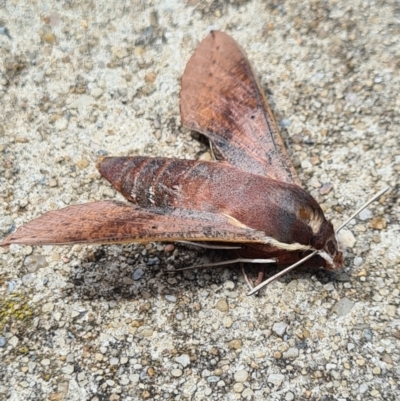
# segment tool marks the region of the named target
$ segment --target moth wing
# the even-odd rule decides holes
[[[182,124],[186,127],[199,132],[207,136],[217,150],[218,156],[233,165],[251,173],[268,176],[277,180],[300,185],[296,171],[288,155],[273,115],[245,54],[235,40],[225,33],[212,31],[200,44],[186,66],[181,82],[180,103]]]
[[[144,243],[154,241],[176,241],[183,240],[190,241],[245,242],[262,243],[265,233],[246,227],[230,216],[184,209],[153,208],[146,209],[115,201],[102,201],[71,206],[55,211],[49,212],[21,227],[3,241],[0,246],[7,246],[12,244],[29,245],[53,245],[87,243],[98,243],[102,244],[139,242]]]

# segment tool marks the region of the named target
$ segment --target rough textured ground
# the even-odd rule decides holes
[[[347,236],[346,268],[339,276],[298,271],[273,284],[258,297],[246,297],[247,288],[238,269],[229,268],[166,276],[165,269],[199,263],[222,256],[178,246],[174,248],[158,244],[143,246],[13,247],[0,251],[0,400],[238,400],[395,400],[400,398],[399,211],[396,192],[400,168],[399,132],[400,128],[400,9],[397,1],[221,1],[43,2],[15,0],[0,3],[0,239],[16,227],[49,210],[99,199],[122,198],[98,175],[95,166],[98,155],[160,155],[187,158],[208,157],[207,148],[179,126],[179,80],[189,56],[211,27],[227,31],[239,41],[252,61],[270,100],[305,187],[313,194],[336,225],[346,218],[373,193],[387,185],[395,188],[351,222]]]

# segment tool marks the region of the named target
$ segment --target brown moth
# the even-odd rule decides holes
[[[331,270],[341,269],[343,262],[342,253],[339,249],[334,229],[313,197],[303,189],[283,143],[275,120],[249,62],[237,42],[225,33],[213,31],[203,40],[189,61],[182,78],[180,98],[182,125],[208,137],[218,162],[144,157],[105,157],[98,164],[99,171],[130,203],[104,201],[72,206],[49,212],[25,225],[7,237],[0,245],[21,244],[27,245],[97,243],[101,244],[160,241],[173,241],[210,242],[220,244],[241,244],[236,252],[240,258],[262,258],[278,264],[290,264],[312,255],[310,263]]]

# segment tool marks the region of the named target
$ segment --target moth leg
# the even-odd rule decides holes
[[[262,270],[260,269],[258,273],[257,279],[255,285],[256,286],[257,286],[263,282],[264,278],[264,270]]]
[[[247,276],[243,263],[240,263],[241,270],[244,278],[246,282],[250,289],[251,291],[254,288],[252,283],[248,276]]]
[[[250,289],[251,290],[255,287],[256,287],[263,282],[264,278],[264,269],[260,266],[258,273],[256,282],[255,283],[253,287],[253,281],[250,279],[245,270],[243,263],[240,263],[241,268],[244,278]]]
[[[227,246],[221,245],[214,245],[203,243],[198,242],[182,241],[176,241],[176,243],[178,243],[188,245],[193,245],[193,246],[202,248],[207,249],[227,250],[243,249],[242,248],[241,246],[233,246],[225,245]]]
[[[173,272],[178,272],[197,269],[201,268],[218,267],[231,264],[240,263],[276,263],[276,259],[254,259],[239,258],[231,260],[218,262],[206,264],[193,266],[179,269],[169,270],[167,271],[168,273]]]

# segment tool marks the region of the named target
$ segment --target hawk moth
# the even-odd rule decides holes
[[[218,161],[181,160],[156,157],[105,157],[98,162],[99,172],[130,202],[102,201],[72,206],[49,212],[21,227],[7,237],[0,245],[21,244],[29,245],[94,243],[98,244],[161,241],[184,241],[224,244],[240,244],[241,248],[235,251],[240,257],[269,259],[279,264],[290,264],[312,255],[311,263],[329,270],[339,270],[343,264],[343,255],[339,248],[334,229],[313,197],[302,188],[295,169],[287,153],[273,115],[246,55],[233,38],[223,32],[212,31],[201,43],[188,62],[181,81],[180,110],[183,126],[207,136]]]

